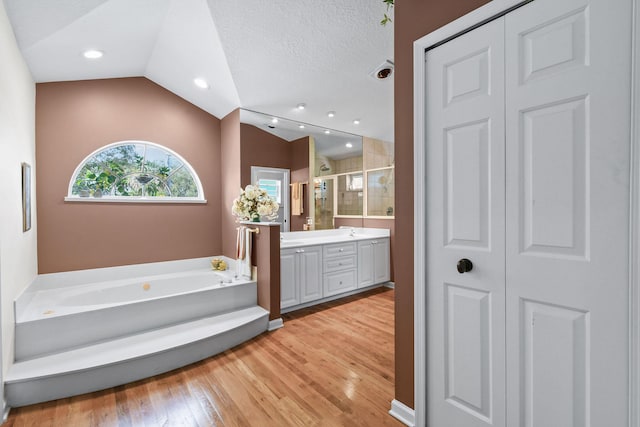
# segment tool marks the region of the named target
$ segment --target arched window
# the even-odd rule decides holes
[[[201,182],[192,167],[179,155],[170,149],[151,142],[143,141],[121,141],[100,148],[84,159],[76,168],[69,184],[67,201],[121,201],[130,202],[137,201],[144,202],[148,201],[157,202],[161,201],[174,202],[205,202]]]

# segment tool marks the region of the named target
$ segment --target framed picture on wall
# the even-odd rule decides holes
[[[23,225],[23,233],[31,229],[31,169],[30,165],[26,163],[22,163],[22,203]]]

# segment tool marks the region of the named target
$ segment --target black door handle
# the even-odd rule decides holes
[[[473,268],[473,264],[469,259],[463,258],[458,261],[457,266],[457,271],[461,274],[471,271]]]

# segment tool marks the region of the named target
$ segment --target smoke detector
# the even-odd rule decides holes
[[[391,76],[394,68],[394,64],[391,60],[386,60],[372,71],[368,74],[373,78],[377,80],[382,80],[386,79]]]

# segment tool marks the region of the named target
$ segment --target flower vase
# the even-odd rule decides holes
[[[251,216],[251,221],[254,222],[261,222],[261,219],[259,215],[257,214],[255,214]]]

